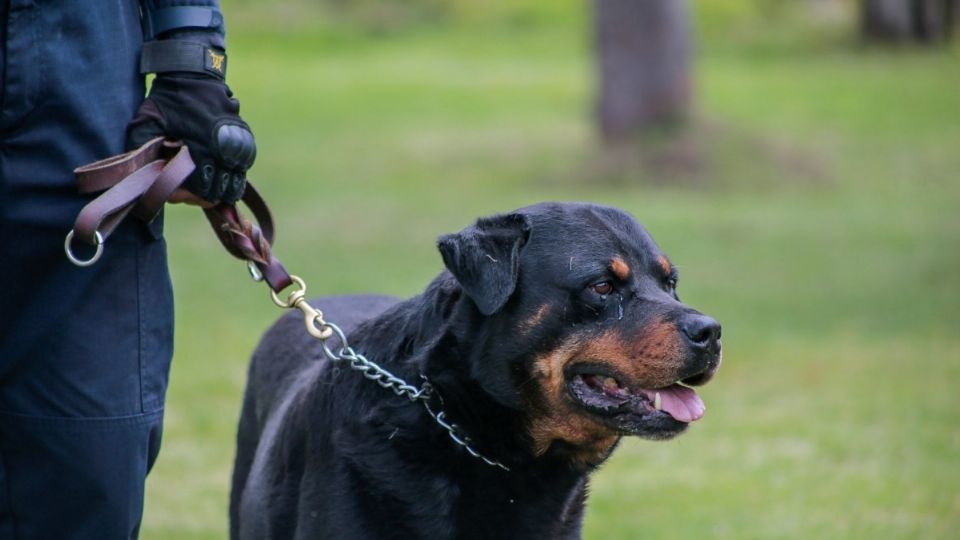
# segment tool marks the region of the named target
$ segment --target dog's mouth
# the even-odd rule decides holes
[[[695,390],[679,381],[661,388],[642,388],[624,384],[623,378],[602,368],[580,365],[567,374],[567,387],[570,395],[581,407],[604,420],[622,433],[657,439],[669,438],[685,430],[689,423],[699,420],[704,415],[705,405]]]

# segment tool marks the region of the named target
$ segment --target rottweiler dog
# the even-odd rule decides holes
[[[266,333],[252,358],[240,422],[230,506],[231,539],[579,539],[590,473],[605,461],[625,434],[661,441],[678,435],[704,414],[704,405],[693,388],[712,379],[721,362],[720,324],[678,301],[676,269],[637,220],[619,209],[584,203],[545,203],[482,219],[459,233],[439,237],[438,246],[446,269],[419,295],[405,301],[379,296],[319,298],[316,303],[344,330],[352,348],[416,388],[428,383],[432,391],[428,400],[412,400],[381,387],[344,363],[327,360],[319,343],[305,332],[301,315],[285,315]],[[455,426],[477,456],[453,440],[430,411]]]

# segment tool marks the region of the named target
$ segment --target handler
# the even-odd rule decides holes
[[[141,521],[145,478],[158,455],[173,336],[172,295],[160,216],[149,225],[130,218],[113,233],[98,263],[82,269],[64,257],[64,237],[81,207],[93,197],[77,195],[72,169],[114,155],[160,134],[186,142],[198,167],[177,199],[193,203],[237,200],[256,152],[252,134],[239,116],[239,105],[225,84],[224,24],[216,0],[88,0],[79,3],[48,0],[0,0],[0,347],[0,539],[136,539]],[[145,101],[144,76],[146,72],[158,73]],[[78,241],[72,246],[80,257],[93,254]]]

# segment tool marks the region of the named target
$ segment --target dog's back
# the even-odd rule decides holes
[[[324,368],[327,362],[320,343],[306,332],[302,315],[293,311],[284,315],[265,333],[251,359],[237,437],[237,447],[230,499],[230,539],[239,539],[239,514],[248,478],[264,428],[274,412],[308,382],[314,380],[313,373]],[[338,325],[347,336],[363,321],[376,317],[397,303],[399,299],[378,295],[352,295],[319,298],[311,301],[313,306],[323,311],[328,320]]]

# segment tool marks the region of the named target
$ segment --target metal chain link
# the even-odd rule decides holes
[[[491,466],[497,467],[505,471],[510,471],[509,467],[498,461],[488,458],[472,447],[470,438],[464,434],[456,424],[447,421],[442,407],[436,412],[429,406],[429,400],[434,394],[434,389],[425,376],[421,375],[424,381],[421,387],[415,387],[354,350],[350,345],[343,331],[335,324],[324,320],[322,312],[313,307],[305,300],[306,286],[302,279],[296,276],[290,276],[297,288],[289,294],[285,302],[279,299],[276,293],[271,291],[272,298],[277,305],[283,308],[298,309],[303,312],[308,333],[320,341],[325,356],[333,363],[347,362],[351,369],[359,372],[366,378],[391,391],[398,396],[405,397],[413,402],[421,401],[429,415],[446,431],[453,442],[462,447],[472,456]],[[327,340],[335,336],[341,343],[338,351],[331,350]],[[256,281],[257,275],[252,275]]]
[[[429,405],[428,400],[423,402],[425,408],[438,424],[446,430],[450,438],[457,444],[461,446],[472,456],[481,460],[488,465],[496,467],[509,472],[510,468],[498,461],[488,458],[477,451],[470,445],[470,438],[461,432],[456,424],[452,423],[448,423],[445,419],[445,413],[442,409],[436,414]]]
[[[441,408],[437,413],[429,406],[429,401],[434,393],[433,388],[425,376],[421,375],[424,380],[423,384],[420,388],[414,387],[356,351],[350,346],[344,333],[337,325],[329,322],[324,322],[322,327],[329,328],[342,344],[338,351],[331,350],[327,343],[329,338],[321,339],[322,347],[325,355],[334,363],[346,361],[351,369],[358,371],[366,378],[402,397],[406,397],[411,401],[421,401],[429,415],[442,427],[446,430],[451,440],[462,447],[472,456],[488,464],[506,471],[510,470],[507,466],[495,460],[486,457],[471,446],[469,437],[462,433],[456,423],[446,422],[445,413]]]
[[[432,396],[432,388],[427,381],[419,388],[414,387],[354,350],[349,344],[343,331],[335,324],[328,322],[323,322],[324,327],[329,328],[340,341],[341,345],[340,350],[335,352],[328,346],[328,339],[322,339],[321,344],[325,355],[334,363],[347,361],[351,369],[358,371],[366,378],[375,382],[384,388],[391,390],[398,396],[407,397],[410,401],[427,400]]]

